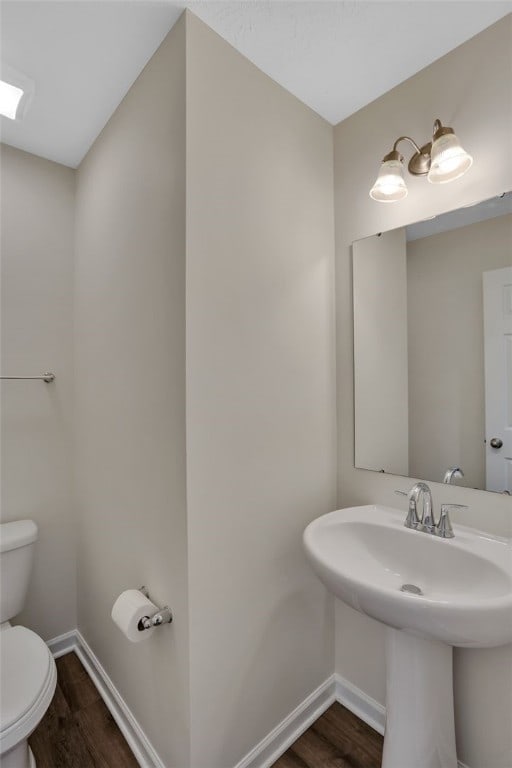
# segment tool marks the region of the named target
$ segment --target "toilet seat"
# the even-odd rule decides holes
[[[37,634],[22,626],[5,628],[0,633],[0,668],[2,680],[2,695],[0,701],[0,755],[5,753],[20,742],[28,737],[37,726],[45,713],[53,697],[56,685],[57,675],[55,662],[46,644]]]

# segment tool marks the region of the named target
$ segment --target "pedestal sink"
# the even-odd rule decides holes
[[[405,513],[388,507],[372,505],[338,510],[314,520],[304,531],[304,547],[314,570],[330,591],[353,608],[387,625],[386,644],[386,726],[382,768],[457,768],[454,725],[452,667],[452,646],[476,648],[498,646],[512,641],[512,546],[510,542],[463,526],[456,526],[454,539],[444,539],[404,527]]]

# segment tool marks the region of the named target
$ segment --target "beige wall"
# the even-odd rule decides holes
[[[187,410],[189,565],[192,739],[193,768],[227,768],[234,765],[333,672],[332,602],[306,562],[300,537],[307,522],[335,507],[335,396],[334,379],[332,127],[272,81],[192,15],[187,16]]]
[[[500,193],[512,187],[512,166],[510,159],[511,92],[507,78],[498,73],[509,72],[512,62],[512,16],[508,16],[335,127],[335,186],[338,396],[339,506],[379,502],[396,507],[400,504],[392,491],[397,487],[410,488],[411,480],[354,469],[353,440],[353,344],[350,246],[354,240],[396,227]],[[512,647],[488,651],[468,650],[455,652],[455,685],[459,757],[472,768],[509,768],[512,737],[509,720],[512,691]],[[453,126],[476,161],[468,174],[450,185],[435,186],[408,176],[409,197],[394,205],[379,205],[367,196],[382,157],[398,135],[408,134],[421,141],[427,138],[433,119],[437,117]],[[383,627],[339,603],[336,609],[336,671],[382,702],[384,698]],[[499,534],[512,533],[512,499],[493,494],[433,483],[432,488],[436,507],[441,501],[467,504],[471,508],[455,518]],[[433,376],[443,373],[434,369]]]
[[[332,128],[255,68],[192,15],[186,14],[141,75],[79,168],[77,192],[76,343],[76,468],[79,521],[79,626],[168,767],[221,768],[233,765],[332,672],[333,660],[333,602],[307,566],[300,538],[306,522],[335,506],[335,432],[332,162]],[[123,587],[149,584],[156,599],[172,605],[176,622],[143,645],[130,646],[108,619],[112,602]],[[185,340],[186,347],[187,501],[185,492]],[[190,652],[190,708],[187,696]],[[185,248],[186,252],[186,334],[185,329]]]
[[[75,289],[76,391],[76,495],[79,519],[78,582],[78,625],[168,768],[182,768],[189,764],[187,565],[185,434],[185,25],[180,20],[134,84],[79,168],[77,183],[77,255]],[[112,605],[121,590],[146,584],[154,601],[171,605],[175,619],[141,644],[130,644],[109,618]]]
[[[407,271],[409,318],[408,329],[409,351],[410,474],[441,481],[447,468],[459,464],[466,476],[456,483],[474,488],[485,488],[485,402],[484,379],[483,296],[483,272],[512,265],[512,214],[487,220],[407,243]],[[425,376],[425,361],[434,361],[441,375]]]
[[[355,464],[359,467],[407,475],[409,467],[407,316],[407,262],[405,229],[401,228],[360,240],[353,245],[354,340],[355,421]]]
[[[72,348],[73,223],[74,219],[74,174],[71,169],[3,145],[0,150],[1,174],[1,370],[4,375],[35,375],[51,369],[57,377],[53,384],[34,381],[2,381],[1,412],[1,518],[3,522],[31,517],[39,526],[33,575],[26,607],[17,620],[33,629],[47,640],[76,627],[75,532],[71,488]]]

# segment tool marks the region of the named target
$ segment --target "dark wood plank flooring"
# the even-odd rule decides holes
[[[45,716],[30,738],[29,742],[37,762],[38,768],[138,768],[138,764],[118,728],[77,656],[72,652],[57,660],[58,681],[55,695]]]
[[[339,703],[334,703],[274,764],[273,768],[381,768],[383,738],[376,732]]]

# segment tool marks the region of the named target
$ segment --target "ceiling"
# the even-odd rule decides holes
[[[0,0],[0,24],[1,64],[19,71],[36,83],[34,97],[22,121],[16,122],[1,117],[0,138],[6,143],[72,167],[76,167],[150,57],[157,48],[186,6],[267,74],[334,125],[511,11],[512,0],[417,0],[406,2],[399,0],[347,0],[282,2],[277,0],[178,2],[171,0]]]

